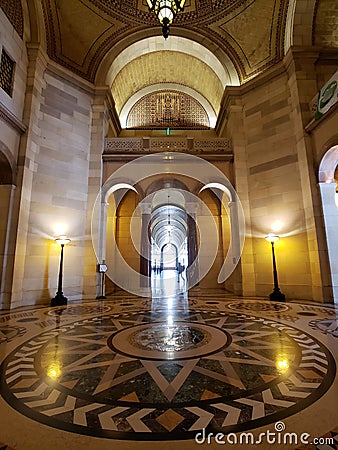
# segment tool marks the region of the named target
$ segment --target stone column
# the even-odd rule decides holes
[[[40,107],[42,100],[42,92],[45,87],[44,75],[47,65],[47,58],[43,51],[36,45],[27,44],[28,61],[28,68],[25,103],[23,115],[23,121],[27,126],[27,131],[21,138],[19,150],[17,181],[17,188],[14,195],[12,220],[10,241],[15,248],[14,253],[13,285],[12,292],[11,307],[23,306],[23,297],[24,291],[23,286],[29,223],[33,178],[36,169],[35,162],[36,157],[39,151],[39,142],[41,131],[39,127],[39,121]]]
[[[305,127],[313,116],[308,105],[317,91],[315,66],[319,53],[315,51],[305,51],[301,48],[292,48],[287,54],[284,60],[288,75],[288,84],[290,92],[291,108],[291,114],[296,142],[296,147],[298,158],[299,172],[305,219],[307,240],[310,262],[310,271],[312,283],[312,299],[319,301],[327,301],[330,294],[325,286],[327,282],[327,273],[325,273],[325,243],[323,226],[320,207],[320,201],[316,176],[314,169],[313,153],[310,136],[305,131]]]
[[[249,187],[248,185],[249,173],[247,165],[248,156],[247,158],[246,142],[243,118],[243,107],[241,98],[238,94],[237,88],[228,88],[222,104],[222,109],[228,113],[225,119],[226,123],[222,131],[225,134],[231,139],[234,156],[234,162],[233,166],[235,187],[243,208],[246,222],[246,233],[244,246],[240,261],[237,268],[231,277],[234,293],[237,295],[249,296],[256,295],[255,266],[253,253],[253,239],[251,229],[251,217],[249,197]]]
[[[83,287],[83,298],[94,298],[101,293],[101,275],[97,273],[97,264],[102,262],[105,258],[106,234],[107,208],[106,200],[101,198],[101,190],[103,174],[103,162],[102,157],[104,150],[105,138],[108,130],[109,120],[109,105],[107,99],[109,95],[107,86],[95,89],[92,106],[92,118],[91,141],[89,160],[88,196],[87,205],[87,215],[86,234],[87,238],[85,248],[84,274]],[[92,215],[93,209],[97,196],[99,196],[100,211],[98,240],[97,244],[98,254],[95,255],[92,242],[91,231]]]

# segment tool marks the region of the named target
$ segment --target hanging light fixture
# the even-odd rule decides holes
[[[155,14],[162,26],[162,32],[165,39],[167,39],[169,34],[169,27],[173,21],[178,12],[183,12],[186,0],[147,0],[150,11],[154,11]]]

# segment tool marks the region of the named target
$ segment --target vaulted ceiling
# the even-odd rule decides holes
[[[23,23],[19,14],[22,3],[24,11],[33,7],[41,11],[40,32],[50,58],[84,79],[97,85],[110,85],[117,112],[123,122],[131,106],[144,95],[164,89],[179,91],[194,97],[207,112],[211,122],[215,122],[225,87],[243,84],[281,61],[288,47],[292,45],[310,46],[314,45],[326,48],[338,48],[338,13],[335,0],[186,0],[185,10],[176,17],[167,40],[162,37],[161,27],[154,14],[148,10],[146,0],[0,0],[0,5],[21,36],[23,32]],[[31,14],[31,31],[33,22]]]
[[[153,35],[161,35],[161,30],[159,24],[153,13],[149,11],[145,0],[42,0],[47,30],[48,52],[54,60],[69,68],[88,80],[94,81],[100,64],[107,53],[115,46],[126,46],[130,43],[134,34],[139,34],[134,40]],[[288,0],[187,0],[185,10],[177,16],[170,30],[173,35],[186,36],[199,35],[199,40],[209,41],[207,46],[213,46],[228,55],[238,74],[239,79],[243,81],[253,76],[273,64],[281,58],[283,52],[284,34]]]
[[[195,93],[194,98],[201,96],[212,112],[210,119],[218,114],[225,85],[237,85],[251,78],[280,60],[283,54],[284,37],[288,0],[187,0],[185,10],[176,17],[167,42],[161,35],[161,28],[154,14],[148,10],[146,0],[42,0],[47,36],[48,53],[51,58],[89,81],[110,84],[118,115],[131,97],[137,102],[135,94],[150,86],[156,86],[160,83],[169,83],[176,88],[180,85]],[[104,80],[99,75],[103,65],[108,73]],[[128,53],[121,64],[121,54]],[[138,42],[143,42],[143,48],[137,48]],[[120,57],[119,71],[115,68]]]

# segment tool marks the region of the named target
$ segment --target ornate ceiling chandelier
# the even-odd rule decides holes
[[[155,14],[162,26],[162,32],[165,39],[167,39],[169,34],[169,27],[173,21],[178,12],[183,11],[186,0],[147,0],[150,11],[154,11]]]

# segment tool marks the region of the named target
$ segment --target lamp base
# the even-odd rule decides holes
[[[62,306],[67,305],[68,300],[69,299],[65,297],[62,292],[57,292],[55,297],[51,299],[51,307],[58,306]]]
[[[95,298],[99,300],[100,299],[106,299],[106,296],[102,295],[98,296]]]
[[[285,295],[278,289],[274,289],[274,290],[269,296],[270,300],[273,301],[285,301]]]

